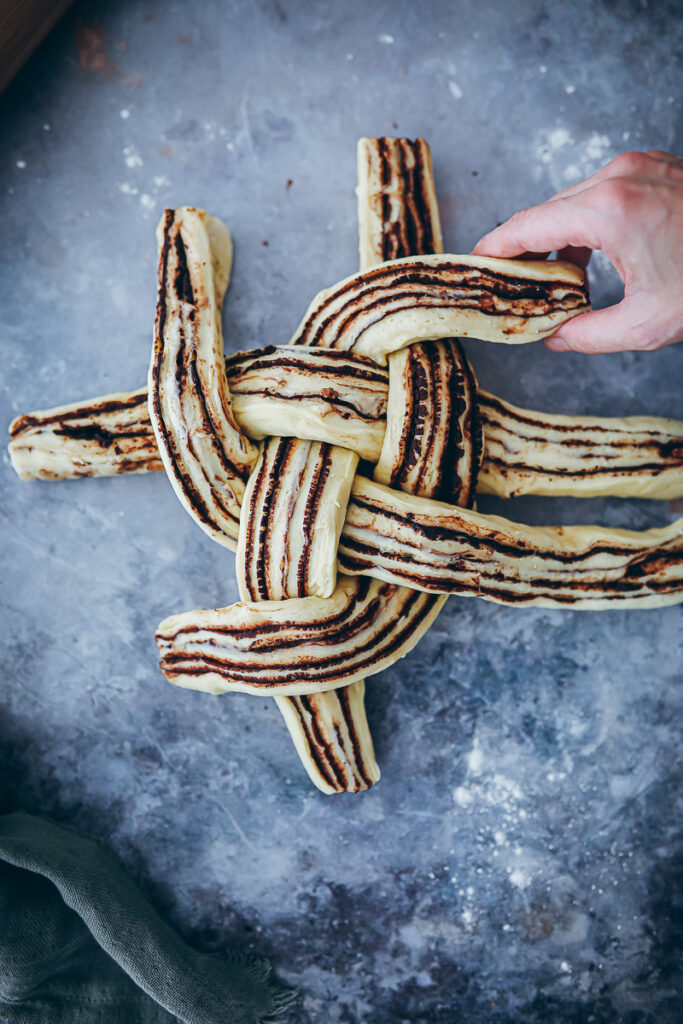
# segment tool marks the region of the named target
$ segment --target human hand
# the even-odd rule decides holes
[[[634,152],[620,155],[591,177],[564,190],[538,206],[522,210],[480,240],[473,251],[481,256],[514,257],[529,253],[541,258],[556,249],[559,257],[586,267],[593,249],[601,249],[616,268],[625,285],[624,300],[613,306],[581,315],[564,323],[545,343],[554,351],[572,350],[593,353],[635,349],[656,349],[683,339],[683,159],[655,149],[646,154]]]

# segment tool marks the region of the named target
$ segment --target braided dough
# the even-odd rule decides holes
[[[380,778],[364,708],[364,676],[379,671],[411,649],[453,592],[500,602],[595,608],[613,605],[651,607],[683,600],[683,521],[642,533],[593,527],[531,528],[471,511],[476,489],[493,494],[608,494],[671,497],[683,495],[683,423],[652,417],[613,419],[543,414],[517,408],[481,390],[454,334],[513,344],[535,340],[589,307],[583,274],[570,264],[498,260],[444,255],[429,150],[424,140],[363,139],[358,150],[361,272],[316,296],[290,344],[223,357],[219,315],[233,260],[229,233],[223,225],[200,209],[167,210],[159,230],[159,293],[149,387],[18,417],[12,425],[11,458],[23,479],[55,479],[165,469],[179,498],[204,531],[226,547],[238,547],[238,582],[243,601],[229,608],[173,615],[158,627],[162,669],[172,682],[215,693],[238,689],[275,697],[309,777],[325,792],[359,791]],[[359,458],[375,463],[374,482],[356,474]]]
[[[468,507],[473,504],[482,455],[482,433],[478,407],[476,378],[457,340],[449,339],[429,344],[417,344],[389,356],[390,377],[386,432],[381,453],[374,471],[374,479],[412,494],[435,498]]]
[[[422,498],[412,497],[359,476],[355,477],[339,549],[339,567],[346,573],[360,572],[430,592],[478,596],[497,603],[597,609],[613,606],[656,607],[683,601],[683,517],[665,527],[639,532],[596,526],[540,527],[513,523],[501,517],[482,514]]]
[[[308,596],[329,597],[335,589],[337,551],[351,488],[358,463],[358,456],[345,448],[314,442],[273,437],[266,442],[247,486],[243,503],[236,566],[240,596],[245,600],[271,600]]]
[[[518,344],[533,342],[553,332],[563,322],[590,309],[583,272],[573,264],[556,261],[504,260],[466,255],[437,254],[391,261],[346,279],[330,289],[320,292],[311,304],[290,344],[341,349],[367,355],[383,366],[389,354],[420,340],[436,340],[454,335],[501,343]]]
[[[576,417],[536,412],[514,406],[484,391],[478,391],[479,409],[486,440],[486,453],[478,480],[478,491],[505,497],[527,494],[584,497],[609,495],[670,500],[681,496],[683,461],[683,423],[670,419],[643,416],[622,418]]]
[[[164,467],[178,498],[200,527],[217,542],[234,549],[245,485],[258,454],[256,447],[241,433],[232,413],[224,366],[220,316],[232,262],[232,244],[226,227],[203,211],[185,208],[166,212],[158,228],[159,262],[159,286],[153,350],[148,383],[149,414]]]
[[[385,669],[411,650],[435,618],[442,603],[435,596],[377,580],[341,576],[333,595],[327,598],[310,597],[261,602],[243,601],[221,609],[196,611],[170,616],[159,625],[157,634],[162,670],[168,679],[178,685],[215,694],[230,691],[242,691],[260,695],[316,693],[342,686]]]

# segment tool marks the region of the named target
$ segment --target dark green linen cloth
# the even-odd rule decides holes
[[[180,1021],[189,1024],[250,1024],[279,1019],[297,996],[271,978],[268,961],[232,955],[203,954],[189,947],[159,916],[117,860],[99,844],[67,828],[19,811],[0,816],[0,1022],[10,1024],[163,1024]]]

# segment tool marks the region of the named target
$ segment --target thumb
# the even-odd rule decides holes
[[[574,351],[594,354],[636,349],[648,347],[648,340],[644,335],[642,319],[635,315],[632,301],[626,298],[619,303],[604,309],[593,311],[571,319],[563,324],[560,329],[546,339],[546,346],[553,351]]]

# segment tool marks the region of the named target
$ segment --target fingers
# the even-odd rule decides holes
[[[599,229],[601,219],[588,209],[580,199],[571,197],[564,199],[551,200],[538,206],[520,211],[499,227],[483,237],[474,248],[474,254],[483,256],[512,257],[528,252],[545,252],[564,248],[568,246],[592,249],[601,248]]]
[[[553,351],[574,351],[588,353],[601,353],[639,349],[655,349],[676,340],[667,336],[667,332],[651,309],[647,310],[637,299],[626,297],[618,304],[601,310],[593,311],[568,321],[554,334],[546,339],[546,346]]]
[[[563,190],[543,204],[520,211],[499,227],[482,238],[473,251],[479,255],[511,257],[527,252],[544,252],[548,250],[579,247],[583,249],[600,247],[596,240],[599,228],[595,223],[595,202],[600,207],[602,201],[598,198],[598,187],[604,190],[609,179],[620,179],[646,182],[674,169],[683,171],[683,159],[659,150],[653,150],[648,153],[633,152],[621,154],[592,176]],[[585,252],[574,256],[580,265],[584,265]]]
[[[661,150],[656,149],[647,152],[647,156],[652,157],[666,163],[676,165],[683,165],[683,158],[674,155]]]

